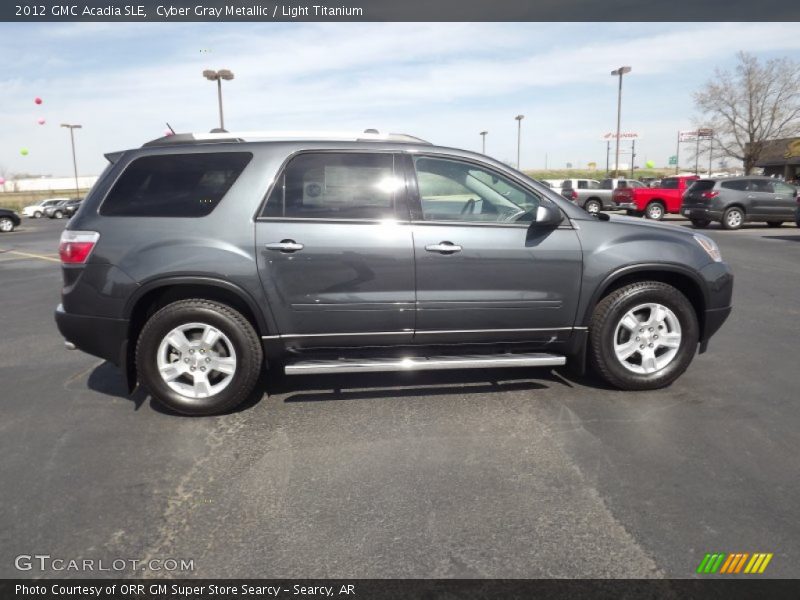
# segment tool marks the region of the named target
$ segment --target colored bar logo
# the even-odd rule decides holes
[[[773,557],[773,553],[706,553],[703,559],[697,568],[696,573],[701,574],[762,574]]]

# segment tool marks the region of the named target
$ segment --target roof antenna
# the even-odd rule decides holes
[[[373,128],[368,128],[370,129],[365,129],[364,132],[366,134],[379,134],[379,132],[378,130]]]
[[[166,122],[167,127],[172,133],[174,136],[176,133],[175,131],[168,122]]]

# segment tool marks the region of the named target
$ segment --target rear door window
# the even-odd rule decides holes
[[[252,158],[252,154],[245,152],[221,152],[212,153],[168,154],[141,157],[130,163],[108,194],[100,209],[100,214],[107,216],[161,217],[202,217],[210,214],[226,194]]]
[[[749,191],[760,193],[774,193],[773,182],[766,180],[758,179],[754,179],[749,181]]]
[[[350,153],[327,152],[301,154],[291,160],[276,182],[262,213],[262,218],[382,220],[396,218],[408,220],[404,189],[400,179],[395,175],[394,156],[388,153]]]

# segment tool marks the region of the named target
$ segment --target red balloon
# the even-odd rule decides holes
[[[41,103],[43,102],[42,99],[40,97],[36,97],[34,101],[37,105],[43,104]]]

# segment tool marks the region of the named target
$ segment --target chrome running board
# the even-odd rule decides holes
[[[285,365],[285,374],[290,375],[371,372],[385,372],[482,368],[526,367],[549,366],[560,366],[566,364],[566,357],[547,353],[519,353],[515,354],[499,354],[452,356],[444,356],[362,359],[341,358],[336,360],[305,360]]]

